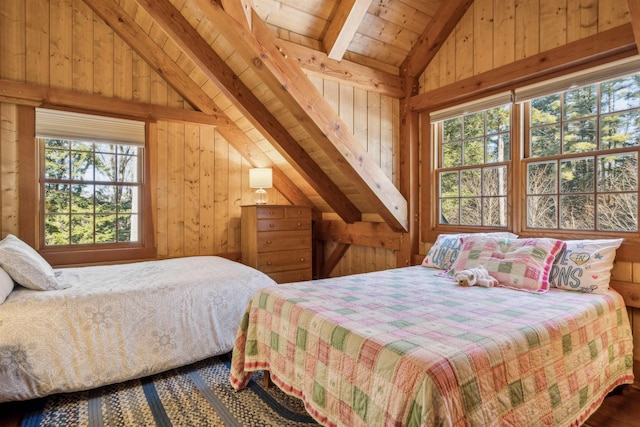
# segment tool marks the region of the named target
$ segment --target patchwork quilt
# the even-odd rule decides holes
[[[627,313],[621,296],[612,290],[601,296],[553,289],[545,294],[532,294],[504,288],[460,287],[451,278],[439,276],[437,270],[416,266],[359,275],[266,288],[254,295],[247,308],[235,342],[230,379],[236,390],[247,384],[252,371],[268,369],[275,383],[286,392],[301,398],[312,416],[325,426],[553,426],[579,425],[599,406],[606,394],[618,385],[633,382],[632,337]]]

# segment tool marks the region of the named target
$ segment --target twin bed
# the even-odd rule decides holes
[[[64,289],[52,290],[34,290],[17,286],[0,307],[0,402],[30,399],[55,393],[82,390],[149,375],[228,352],[232,349],[243,311],[250,298],[258,289],[276,284],[269,277],[254,269],[223,258],[203,256],[107,266],[55,269],[57,280]]]

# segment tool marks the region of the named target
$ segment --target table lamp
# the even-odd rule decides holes
[[[257,188],[256,193],[255,191],[256,197],[255,203],[260,205],[262,204],[266,204],[268,200],[268,194],[265,188],[272,188],[272,168],[253,168],[249,170],[249,182],[250,188]]]

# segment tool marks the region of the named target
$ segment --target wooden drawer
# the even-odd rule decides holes
[[[311,247],[311,233],[308,231],[267,231],[258,233],[257,240],[257,250],[260,252],[283,251],[288,250],[307,249]]]
[[[261,219],[257,221],[257,232],[271,231],[292,230],[309,230],[311,226],[310,221],[303,219]]]
[[[305,268],[307,269],[284,271],[282,272],[276,272],[268,273],[268,276],[280,284],[284,283],[305,281],[312,280],[312,273],[310,268]]]
[[[297,219],[295,218],[304,219],[310,219],[311,217],[311,210],[307,208],[293,207],[285,207],[285,217],[289,219]]]
[[[307,207],[287,205],[252,205],[242,207],[241,229],[242,249],[242,262],[267,274],[279,283],[313,280],[312,259],[313,249],[312,226],[313,220],[311,207]]]
[[[281,219],[285,218],[285,207],[280,206],[276,207],[256,207],[256,217],[260,219]]]
[[[311,249],[306,250],[265,252],[258,255],[257,266],[258,269],[266,273],[309,268],[311,260]]]

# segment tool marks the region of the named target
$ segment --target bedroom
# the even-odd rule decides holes
[[[300,92],[284,98],[271,88],[287,78],[294,86],[295,69],[284,75],[243,58],[253,47],[242,43],[232,44],[216,33],[223,30],[230,40],[239,28],[205,29],[206,20],[199,26],[199,1],[172,1],[189,23],[198,29],[244,86],[238,87],[193,59],[199,52],[188,54],[174,35],[166,35],[159,5],[157,18],[145,11],[145,1],[13,0],[1,2],[0,94],[2,121],[0,144],[2,235],[13,233],[33,245],[38,241],[36,187],[26,174],[38,172],[35,154],[23,161],[21,126],[28,126],[32,109],[37,106],[148,120],[149,205],[154,253],[142,256],[157,259],[218,254],[239,260],[241,249],[241,207],[255,201],[248,179],[251,167],[274,167],[274,188],[269,189],[269,204],[311,205],[322,219],[316,229],[317,252],[326,254],[316,267],[317,276],[337,276],[412,264],[412,255],[425,254],[439,232],[461,228],[439,226],[434,218],[433,187],[422,185],[429,172],[429,135],[420,133],[419,125],[434,111],[503,91],[518,83],[547,79],[550,71],[565,73],[637,54],[638,28],[637,1],[499,1],[420,2],[416,1],[353,2],[370,11],[362,17],[342,62],[327,60],[321,42],[337,2],[306,2],[313,13],[297,10],[294,2],[254,1],[256,12],[280,36],[267,47],[282,49],[299,64],[326,101],[303,127],[297,124],[312,93],[300,85]],[[621,247],[613,275],[616,282],[640,282],[632,237]],[[411,52],[419,90],[411,94],[414,114],[404,115],[401,81],[409,76],[400,67]],[[355,159],[365,149],[363,167],[349,163],[335,147],[344,143]],[[337,115],[351,132],[323,137]],[[55,250],[47,258],[57,266],[79,261]],[[518,214],[509,217],[510,230],[524,235]],[[426,24],[438,11],[450,18],[430,27]],[[539,60],[542,53],[552,51],[538,70],[525,60]],[[629,309],[634,328],[640,329],[638,309]],[[243,2],[222,2],[230,14]],[[414,51],[411,47],[422,33],[425,40]],[[313,155],[312,159],[295,149],[297,144]],[[635,332],[637,365],[640,333]],[[243,104],[250,91],[256,102]],[[295,50],[297,42],[314,50]],[[220,90],[217,80],[230,87]],[[181,39],[194,41],[192,33]]]

